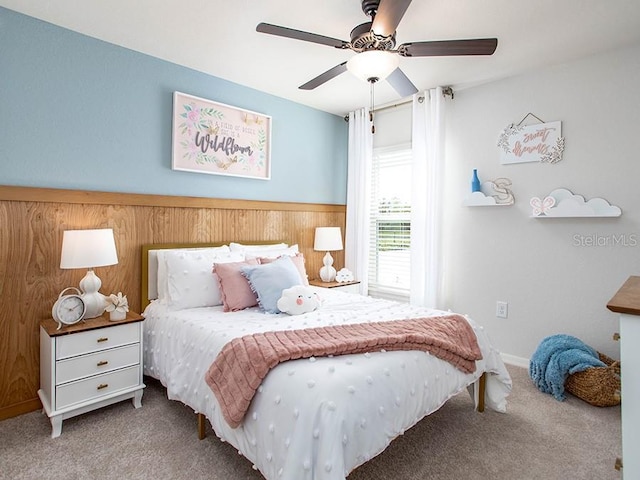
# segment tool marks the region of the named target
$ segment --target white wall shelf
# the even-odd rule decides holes
[[[619,217],[622,213],[620,207],[611,204],[605,199],[596,197],[586,201],[582,195],[574,194],[570,191],[564,188],[560,188],[553,191],[548,195],[542,199],[535,197],[531,199],[530,204],[533,208],[531,217],[536,218],[572,218],[579,217],[583,218],[594,217]]]
[[[481,191],[471,192],[463,202],[464,206],[474,207],[487,206],[509,206],[514,204],[515,199],[510,189],[511,183],[509,179],[501,178],[493,181],[489,181],[481,183]]]

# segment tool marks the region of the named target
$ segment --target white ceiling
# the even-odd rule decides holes
[[[78,32],[322,110],[340,115],[369,103],[369,86],[347,72],[312,91],[299,90],[298,86],[355,54],[350,51],[258,33],[254,29],[260,21],[346,40],[353,27],[368,20],[361,10],[359,0],[137,0],[0,0],[0,5]],[[491,57],[401,58],[401,68],[420,90],[440,85],[450,85],[458,89],[600,52],[640,43],[640,0],[413,0],[398,28],[397,44],[414,41],[498,37],[497,52]],[[398,96],[385,81],[376,85],[376,105],[397,102]]]

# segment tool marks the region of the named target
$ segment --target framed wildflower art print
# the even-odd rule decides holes
[[[271,117],[269,116],[200,98],[174,91],[173,104],[173,128],[172,169],[192,172],[243,177],[268,180],[270,176]]]

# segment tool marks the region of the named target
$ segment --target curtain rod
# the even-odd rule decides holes
[[[375,108],[372,110],[374,114],[375,113],[386,110],[399,107],[405,105],[412,103],[412,99],[406,99],[408,100],[401,101],[394,104],[386,105],[381,107]],[[419,100],[420,102],[424,101],[424,97],[420,95]]]
[[[375,113],[389,109],[398,107],[412,103],[412,99],[408,99],[397,103],[375,108],[371,111],[371,113]],[[349,116],[348,114],[344,116],[344,119],[347,123],[349,120]],[[421,101],[424,101],[424,97],[420,97]]]
[[[408,99],[398,102],[394,104],[387,105],[373,109],[371,113],[375,113],[389,109],[399,107],[411,103],[413,99],[409,98]],[[447,86],[442,88],[442,93],[444,97],[450,96],[452,100],[454,97],[454,92],[451,86]],[[418,99],[421,104],[424,100],[424,96],[420,96]],[[344,121],[348,122],[349,117],[348,114],[344,116]]]

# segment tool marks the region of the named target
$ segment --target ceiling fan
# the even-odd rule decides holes
[[[357,26],[351,31],[350,42],[312,33],[266,23],[259,23],[256,28],[258,32],[310,42],[342,49],[349,49],[357,53],[349,60],[333,67],[299,87],[304,90],[312,90],[348,70],[363,79],[372,83],[385,78],[402,98],[411,95],[419,91],[400,68],[398,55],[404,57],[451,56],[472,55],[492,55],[497,48],[497,38],[489,38],[412,42],[401,44],[396,49],[396,30],[412,0],[361,0],[361,6],[364,13],[372,20]]]

